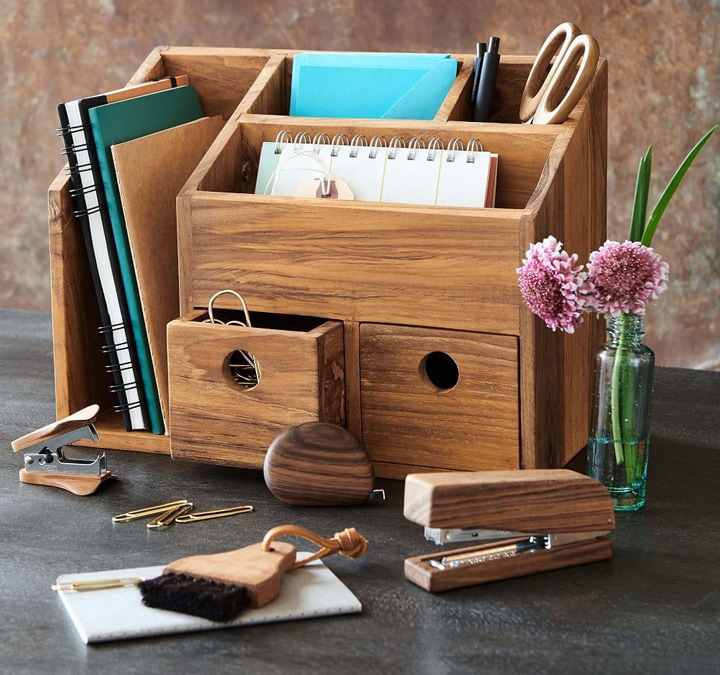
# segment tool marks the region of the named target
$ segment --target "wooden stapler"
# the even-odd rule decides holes
[[[545,470],[428,473],[407,475],[405,485],[404,514],[407,519],[424,526],[426,537],[440,544],[474,540],[472,546],[410,558],[405,561],[405,577],[431,593],[607,559],[612,556],[612,542],[605,536],[616,527],[613,506],[607,489],[594,479],[569,470]]]
[[[100,439],[93,424],[99,412],[99,405],[91,405],[73,414],[30,433],[12,442],[12,447],[15,452],[22,451],[24,458],[24,468],[20,470],[20,481],[26,483],[55,486],[69,491],[77,495],[88,495],[94,493],[101,484],[116,477],[107,470],[105,453],[93,459],[68,458],[64,452],[64,447],[84,438],[96,442]]]

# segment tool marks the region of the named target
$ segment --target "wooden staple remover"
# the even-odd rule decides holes
[[[98,442],[99,437],[93,423],[96,419],[99,411],[99,406],[94,404],[71,415],[32,432],[12,442],[12,447],[15,452],[23,451],[24,468],[20,470],[20,481],[26,483],[55,486],[83,496],[94,493],[101,484],[117,477],[107,470],[105,453],[93,459],[70,458],[65,455],[64,447],[82,439]]]

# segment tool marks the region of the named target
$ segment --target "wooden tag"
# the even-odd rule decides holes
[[[301,184],[295,195],[297,197],[301,197],[327,199],[354,200],[354,194],[346,182],[341,177],[335,177],[330,180],[330,188],[326,195],[323,192],[323,183],[319,177]]]

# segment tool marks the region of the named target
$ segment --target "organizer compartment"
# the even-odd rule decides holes
[[[107,388],[111,381],[105,372],[106,360],[100,349],[103,342],[97,332],[101,320],[93,294],[93,286],[83,236],[73,214],[69,177],[62,171],[49,187],[49,217],[51,293],[55,371],[55,388],[57,417],[62,418],[92,403],[100,404],[102,412],[96,425],[103,447],[165,453],[169,453],[169,437],[140,432],[126,433],[121,415],[110,412],[113,400]],[[205,115],[221,115],[226,120],[242,112],[252,103],[258,104],[253,86],[274,54],[269,51],[238,49],[216,49],[161,47],[153,50],[128,83],[133,84],[165,76],[187,74],[199,93]]]
[[[440,139],[446,147],[451,139],[458,139],[466,146],[471,139],[478,139],[486,151],[499,153],[496,206],[500,209],[525,209],[538,186],[542,173],[558,137],[563,135],[562,130],[551,126],[477,124],[404,121],[401,126],[398,122],[383,120],[348,120],[296,118],[247,114],[226,129],[223,148],[216,148],[216,155],[204,166],[198,169],[193,178],[200,193],[239,193],[252,195],[255,200],[263,195],[254,195],[262,142],[275,142],[283,131],[288,131],[293,138],[306,133],[311,139],[324,131],[331,139],[336,134],[344,134],[349,140],[358,135],[364,135],[368,141],[375,135],[383,136],[388,142],[397,135],[407,143],[414,138],[419,138],[427,145],[435,138]],[[231,165],[238,167],[230,172],[238,181],[232,184],[223,179]],[[204,176],[206,171],[213,171],[212,177]],[[392,204],[384,203],[383,208],[391,208]],[[238,204],[249,203],[241,200]],[[431,207],[437,210],[443,207]]]
[[[530,70],[531,62],[527,57],[504,55],[500,61],[490,114],[490,122],[515,123],[519,122],[519,112],[521,93]],[[284,116],[289,113],[293,63],[297,51],[287,51],[282,53],[277,53],[277,58],[271,61],[266,72],[258,83],[258,91],[262,90],[262,100],[258,100],[258,106],[251,102],[246,112]],[[473,72],[473,57],[465,54],[452,54],[458,60],[458,72],[454,83],[450,89],[444,102],[434,117],[434,121],[442,123],[454,120],[459,121],[471,121],[473,112],[470,100]]]
[[[511,133],[499,126],[493,131],[417,123],[404,124],[402,131],[386,122],[308,121],[304,123],[273,120],[240,123],[234,129],[226,128],[226,143],[209,169],[218,174],[239,176],[240,183],[230,186],[221,181],[222,192],[205,175],[198,190],[181,196],[180,258],[181,292],[185,310],[205,305],[218,285],[235,287],[240,280],[258,301],[263,311],[322,314],[331,318],[373,322],[393,322],[512,334],[518,334],[517,258],[520,221],[531,212],[526,208],[557,139],[557,131],[527,127]],[[487,151],[500,153],[497,202],[506,208],[483,209],[404,205],[369,202],[289,198],[253,194],[262,142],[273,142],[283,130],[314,137],[317,133],[375,136],[431,139],[439,137],[446,146],[455,137],[465,144],[477,137]],[[218,170],[234,162],[235,169]]]
[[[261,80],[260,76],[264,68],[270,64],[271,70],[273,52],[266,50],[223,48],[211,49],[199,48],[159,47],[152,52],[132,77],[127,84],[134,84],[162,77],[184,74],[188,75],[191,83],[198,91],[205,115],[210,116],[220,115],[227,120],[235,112],[242,113],[254,102],[257,95],[254,85]]]
[[[467,470],[518,469],[520,457],[518,367],[518,339],[512,337],[389,325],[361,324],[360,329],[360,392],[362,411],[362,437],[376,470],[387,476],[402,478],[410,471],[446,469]]]
[[[312,420],[344,425],[344,364],[342,323],[321,319],[251,313],[252,327],[204,322],[208,312],[198,311],[168,324],[168,344],[171,450],[173,457],[251,468],[262,468],[266,450],[275,437],[290,426]],[[257,367],[257,384],[240,384],[233,376],[236,365],[247,375],[249,354],[254,357]],[[237,312],[224,315],[220,312],[215,315],[225,322],[243,317]]]
[[[277,53],[277,60],[272,61],[271,67],[258,84],[258,90],[262,89],[264,97],[260,106],[251,105],[246,112],[287,116],[290,108],[290,96],[294,58],[300,51],[284,51]],[[458,61],[457,75],[443,103],[434,118],[437,121],[446,121],[454,115],[464,114],[465,109],[460,102],[466,92],[469,101],[469,82],[471,78],[473,65],[472,59],[464,55],[452,55]]]

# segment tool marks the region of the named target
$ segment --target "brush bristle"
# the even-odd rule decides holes
[[[193,577],[181,574],[167,573],[156,578],[143,581],[138,586],[142,595],[142,600],[145,606],[188,614],[219,622],[228,622],[236,618],[242,611],[250,605],[250,598],[246,587],[219,583],[199,577]]]

